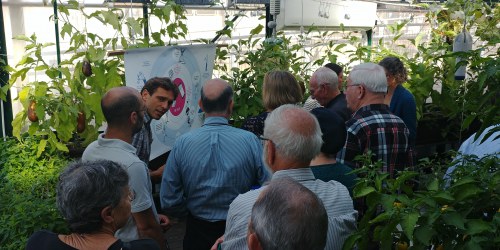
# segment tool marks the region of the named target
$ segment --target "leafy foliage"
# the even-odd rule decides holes
[[[383,249],[392,249],[399,244],[408,246],[412,249],[427,249],[431,246],[440,246],[446,249],[493,249],[500,244],[498,233],[500,225],[500,215],[497,211],[500,207],[500,173],[499,169],[500,159],[496,156],[480,159],[464,156],[464,161],[460,163],[452,175],[449,182],[443,179],[443,174],[447,167],[458,163],[453,161],[448,165],[441,166],[427,159],[422,160],[417,169],[432,169],[432,172],[416,171],[403,171],[394,179],[389,179],[388,174],[379,172],[381,162],[371,163],[369,157],[360,157],[364,167],[354,171],[361,177],[354,189],[354,196],[365,201],[367,209],[358,225],[358,231],[349,237],[345,244],[343,249],[352,249],[356,243],[360,249],[366,249],[371,245],[378,245]]]
[[[0,229],[0,244],[3,249],[24,249],[28,237],[35,231],[42,229],[63,233],[68,231],[66,223],[60,215],[55,205],[55,188],[60,171],[67,165],[68,159],[57,150],[46,150],[39,157],[34,154],[38,149],[39,139],[32,137],[26,139],[21,142],[13,138],[0,142],[0,201],[0,224],[4,225]]]

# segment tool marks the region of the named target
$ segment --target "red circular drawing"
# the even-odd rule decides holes
[[[182,79],[178,78],[175,78],[173,82],[179,89],[179,94],[176,99],[175,102],[175,103],[170,109],[171,114],[175,116],[178,116],[182,111],[185,105],[186,99],[186,90],[185,85]]]

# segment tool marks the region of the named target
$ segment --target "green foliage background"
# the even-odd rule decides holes
[[[14,138],[10,138],[5,141],[0,141],[0,226],[0,243],[1,249],[24,249],[28,237],[37,230],[44,229],[63,233],[68,231],[66,223],[61,217],[56,207],[55,200],[55,189],[60,171],[65,167],[69,160],[57,150],[46,150],[39,157],[34,153],[38,150],[39,138],[29,137],[21,142]]]

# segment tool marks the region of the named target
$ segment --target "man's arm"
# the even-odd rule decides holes
[[[149,172],[152,182],[155,183],[160,182],[164,171],[165,165],[165,164],[163,165],[157,169]]]
[[[140,238],[150,238],[156,241],[162,249],[166,249],[165,239],[164,238],[160,224],[157,221],[153,212],[152,207],[137,213],[132,213],[132,215],[136,224],[138,232]]]
[[[177,161],[178,153],[178,149],[175,144],[168,158],[162,177],[160,193],[160,198],[161,206],[163,213],[170,217],[181,218],[187,216],[187,210],[184,198],[183,184],[181,179],[180,168]]]

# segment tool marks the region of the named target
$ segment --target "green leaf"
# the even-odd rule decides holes
[[[376,191],[375,188],[371,187],[372,186],[367,186],[359,188],[359,186],[356,186],[353,191],[355,199],[356,198],[358,198],[363,197],[371,193]]]
[[[260,24],[249,32],[251,33],[249,34],[253,35],[257,35],[261,33],[264,27],[264,26]]]
[[[25,35],[17,35],[12,39],[19,40],[20,40],[28,42],[32,42],[32,40]]]
[[[458,213],[459,212],[455,212],[451,211],[453,212],[447,212],[441,216],[446,224],[455,226],[456,227],[459,229],[465,229],[464,224],[465,221],[464,220],[463,216]]]
[[[419,226],[414,230],[415,239],[419,241],[424,245],[429,245],[431,239],[436,232],[431,227],[427,226]]]
[[[427,189],[427,190],[432,191],[436,191],[438,190],[439,182],[437,178],[433,178],[431,182],[428,184]]]
[[[391,218],[391,214],[387,212],[385,212],[379,215],[375,218],[374,219],[369,221],[370,224],[373,224],[381,222],[386,221]]]
[[[415,212],[414,212],[407,214],[403,215],[402,222],[401,220],[401,225],[405,234],[409,240],[413,240],[413,233],[417,222],[419,217],[419,213]]]
[[[490,231],[492,229],[490,225],[486,222],[480,219],[472,219],[474,220],[470,220],[466,223],[467,225],[467,234],[472,235],[478,234],[486,231]]]
[[[47,140],[43,139],[41,140],[40,141],[38,145],[38,148],[36,156],[39,157],[40,157],[40,156],[45,149],[46,148]]]

